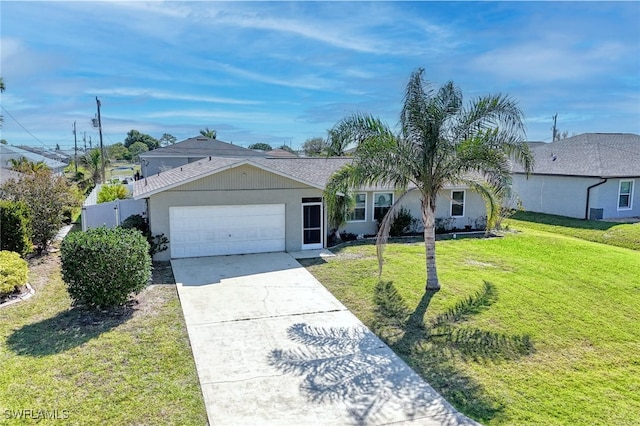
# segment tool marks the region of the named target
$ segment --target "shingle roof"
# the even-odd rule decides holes
[[[640,135],[616,133],[586,133],[550,143],[531,143],[530,147],[535,159],[533,174],[603,177],[640,177]],[[520,165],[514,164],[512,171],[523,174],[524,170]]]
[[[150,176],[136,182],[134,186],[134,199],[144,198],[159,192],[199,179],[203,177],[245,164],[249,164],[279,174],[315,187],[323,189],[331,175],[342,166],[352,161],[352,158],[267,158],[211,157],[211,159],[207,158],[179,167]]]
[[[7,166],[10,159],[18,159],[21,157],[25,157],[29,161],[37,163],[44,162],[50,169],[60,169],[67,166],[63,163],[53,159],[42,156],[42,155],[13,146],[0,144],[0,158],[2,158],[2,167]]]
[[[225,157],[264,157],[265,153],[248,149],[219,140],[205,137],[194,137],[174,144],[159,148],[140,154],[141,158],[160,157],[206,157],[210,156]]]

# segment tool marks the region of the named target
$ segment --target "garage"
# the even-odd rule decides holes
[[[169,215],[171,258],[179,258],[285,251],[285,204],[261,204],[256,205],[194,206],[169,207]]]

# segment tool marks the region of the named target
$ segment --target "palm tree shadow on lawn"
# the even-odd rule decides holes
[[[512,360],[534,353],[534,347],[529,335],[513,336],[487,331],[465,324],[466,320],[488,308],[498,299],[494,285],[485,281],[483,288],[425,324],[424,319],[428,307],[436,292],[430,291],[426,292],[412,313],[403,298],[398,292],[392,282],[379,282],[375,290],[375,318],[373,328],[374,332],[435,388],[446,399],[463,412],[480,421],[488,421],[499,415],[503,410],[503,406],[489,397],[484,391],[482,386],[456,366],[456,360],[480,362],[498,362]]]
[[[107,311],[98,311],[77,307],[61,312],[54,316],[36,323],[28,324],[14,331],[7,339],[7,347],[19,355],[38,357],[61,353],[79,346],[122,324],[131,318],[135,310],[130,304],[122,307],[112,308]]]

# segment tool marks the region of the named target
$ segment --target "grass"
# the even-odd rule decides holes
[[[597,242],[640,251],[640,223],[624,223],[601,221],[590,221],[540,213],[526,212],[519,212],[506,222],[512,226],[518,226],[571,236],[589,241]]]
[[[375,247],[371,245],[353,245],[338,250],[338,256],[327,262],[308,264],[309,270],[339,299],[460,411],[486,425],[540,424],[594,425],[598,424],[635,425],[640,417],[640,330],[638,323],[640,308],[640,252],[591,242],[524,227],[526,223],[514,221],[511,226],[522,230],[502,238],[452,240],[437,242],[437,259],[442,288],[438,293],[424,293],[425,273],[423,243],[390,244],[385,252],[385,264],[382,276],[378,281]]]
[[[30,409],[67,416],[64,424],[206,424],[206,413],[175,286],[165,284],[170,280],[159,278],[162,271],[154,271],[154,282],[163,284],[150,286],[137,296],[137,303],[127,307],[99,313],[73,308],[60,275],[58,254],[53,253],[34,260],[30,268],[30,281],[37,291],[34,297],[26,301],[0,309],[0,418],[7,420],[7,409],[13,412]]]

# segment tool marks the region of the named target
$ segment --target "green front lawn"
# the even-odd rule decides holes
[[[590,221],[540,213],[526,212],[518,212],[510,219],[506,223],[518,228],[518,226],[571,236],[589,241],[597,242],[636,250],[640,250],[640,223],[623,223],[603,221]]]
[[[637,425],[640,411],[640,252],[581,240],[525,227],[525,222],[513,222],[511,226],[522,231],[502,238],[450,240],[437,242],[437,259],[442,290],[434,294],[424,294],[425,272],[423,243],[388,245],[382,279],[378,281],[375,247],[371,245],[352,245],[339,250],[337,257],[326,262],[307,265],[309,270],[339,299],[385,341],[450,402],[465,414],[485,424],[587,425],[602,424]]]
[[[187,424],[204,425],[207,420],[200,388],[176,290],[166,273],[154,272],[154,284],[137,296],[138,304],[105,313],[93,313],[71,308],[70,301],[60,275],[58,254],[50,254],[35,261],[30,268],[30,281],[38,291],[32,299],[0,309],[0,424],[24,410],[33,410],[27,417],[31,424],[37,416],[58,415],[60,424]]]

